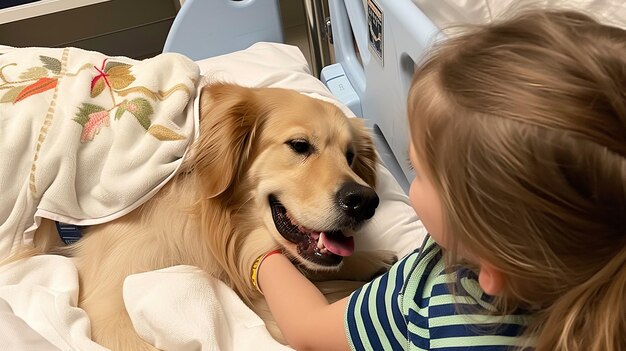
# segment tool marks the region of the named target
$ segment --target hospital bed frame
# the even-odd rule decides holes
[[[349,107],[356,115],[364,118],[376,133],[379,155],[406,193],[413,175],[407,161],[408,131],[406,117],[406,97],[414,68],[433,41],[437,28],[419,9],[411,0],[367,0],[367,10],[361,0],[330,0],[327,4],[320,0],[304,0],[314,74],[321,71],[319,77],[337,98]],[[182,53],[195,60],[243,49],[258,41],[283,42],[282,29],[278,0],[186,0],[174,22],[165,44],[164,51]],[[323,52],[325,36],[320,32],[332,26],[332,35],[335,63],[321,68],[327,61],[327,53]],[[322,9],[328,8],[330,13],[330,23],[323,15]]]
[[[326,67],[322,71],[321,78],[333,92],[358,115],[366,119],[375,130],[378,141],[378,150],[385,164],[405,191],[408,192],[409,181],[415,176],[408,163],[408,127],[406,115],[406,104],[408,90],[415,68],[435,39],[438,29],[420,10],[411,0],[368,0],[366,10],[362,0],[352,0],[336,1],[329,1],[336,64]]]

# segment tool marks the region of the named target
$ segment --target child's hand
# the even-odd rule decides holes
[[[348,343],[343,324],[343,315],[347,305],[347,297],[330,305],[324,296],[292,263],[289,259],[279,251],[273,251],[260,257],[252,269],[256,286],[263,293],[273,315],[288,344],[296,349],[325,350],[349,350]],[[325,335],[324,339],[318,336]]]

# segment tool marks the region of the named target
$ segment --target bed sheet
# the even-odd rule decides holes
[[[124,285],[124,300],[135,328],[144,339],[164,350],[284,350],[288,349],[271,338],[262,321],[225,285],[194,267],[177,266],[161,270],[128,276]],[[45,255],[24,260],[0,267],[0,316],[18,323],[0,323],[0,349],[10,349],[26,343],[31,350],[105,350],[90,340],[89,320],[84,311],[76,307],[78,295],[78,279],[76,270],[70,259],[51,255]],[[299,49],[289,45],[270,43],[258,43],[246,50],[204,60],[198,62],[206,84],[216,81],[226,81],[252,87],[266,86],[294,89],[308,95],[335,103],[348,115],[353,116],[350,110],[335,99],[321,82],[309,74],[308,64]],[[375,216],[362,230],[356,244],[356,250],[379,249],[393,250],[401,257],[416,248],[427,233],[410,206],[405,194],[389,172],[382,165],[378,171],[377,190],[381,200]]]
[[[535,7],[555,7],[576,10],[585,12],[602,22],[620,27],[625,27],[626,21],[626,3],[622,0],[436,0],[413,0],[423,13],[439,28],[444,28],[451,25],[468,23],[475,24],[485,23],[501,17],[507,13]]]

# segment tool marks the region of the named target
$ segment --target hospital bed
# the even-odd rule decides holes
[[[408,140],[405,108],[407,91],[414,70],[434,41],[446,39],[439,30],[454,23],[481,23],[493,19],[506,11],[514,1],[408,0],[329,0],[335,64],[320,68],[320,80],[314,77],[305,58],[296,47],[283,44],[278,0],[186,0],[173,25],[163,51],[182,53],[197,61],[202,73],[211,80],[224,80],[246,86],[264,86],[288,88],[335,103],[349,115],[364,118],[379,136],[378,150],[383,162],[379,170],[377,190],[382,201],[375,217],[363,230],[357,249],[387,249],[396,251],[400,256],[414,249],[426,233],[412,210],[405,195],[412,175],[406,161]],[[260,320],[224,285],[191,267],[174,267],[131,276],[125,284],[125,301],[135,327],[144,338],[165,350],[247,350],[251,349],[282,350],[289,349],[272,341]],[[75,269],[66,258],[41,256],[22,263],[0,268],[0,334],[16,336],[0,339],[0,349],[59,350],[103,350],[89,340],[89,322],[85,313],[75,307],[78,288]],[[621,1],[575,1],[576,7],[588,10],[608,22],[619,25],[626,17],[626,9]],[[549,5],[563,5],[557,1],[531,1]]]
[[[558,7],[584,11],[609,24],[623,26],[626,21],[626,4],[620,0],[436,0],[328,0],[329,21],[318,13],[325,7],[320,0],[304,0],[311,49],[312,73],[319,76],[330,91],[357,116],[364,118],[375,132],[379,154],[386,166],[404,191],[408,192],[409,183],[414,175],[407,161],[408,132],[406,120],[406,100],[408,88],[415,68],[433,43],[445,37],[441,30],[459,24],[478,24],[533,7]],[[257,0],[253,1],[187,1],[174,23],[165,44],[165,51],[184,53],[195,60],[243,49],[257,41],[282,42],[278,0]],[[316,52],[324,35],[310,32],[329,30],[336,63],[320,68],[317,55],[328,56]],[[221,13],[210,21],[206,20],[206,14]],[[235,21],[238,25],[233,28],[227,25]],[[326,22],[311,24],[312,20]]]
[[[414,176],[407,160],[408,132],[406,113],[407,92],[415,69],[433,43],[446,37],[442,31],[457,24],[482,24],[532,7],[558,7],[584,11],[609,24],[622,25],[626,22],[626,4],[621,0],[571,0],[373,0],[354,0],[334,1],[329,2],[336,64],[323,68],[321,78],[332,91],[358,115],[367,119],[379,138],[379,151],[386,165],[403,188],[408,191],[408,183]]]

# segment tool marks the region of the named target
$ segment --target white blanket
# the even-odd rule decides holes
[[[0,260],[18,245],[29,244],[41,217],[79,225],[88,225],[110,221],[129,212],[149,199],[176,171],[194,138],[195,124],[192,101],[200,75],[198,65],[180,54],[163,54],[151,59],[140,61],[122,57],[108,57],[100,53],[73,48],[56,49],[44,48],[0,48],[0,206]]]
[[[181,351],[204,350],[291,350],[277,342],[271,337],[262,320],[239,299],[233,291],[220,281],[208,276],[198,268],[187,266],[175,266],[167,269],[130,276],[126,279],[124,287],[124,299],[135,328],[145,340],[163,350]],[[4,335],[0,340],[0,350],[64,350],[101,351],[106,349],[90,340],[89,320],[84,311],[76,307],[78,295],[78,282],[76,269],[70,259],[48,255],[35,257],[0,268],[0,316],[3,321],[12,321],[5,326],[0,322]]]
[[[179,266],[127,277],[124,287],[124,300],[135,328],[143,338],[165,350],[284,350],[289,349],[271,339],[261,320],[229,289],[220,282],[193,267]],[[39,256],[0,268],[0,350],[76,350],[87,351],[104,349],[90,340],[88,316],[82,310],[75,307],[78,291],[76,270],[69,259],[56,256]],[[268,86],[294,89],[306,94],[333,102],[337,102],[321,82],[309,74],[308,64],[297,47],[280,44],[259,43],[246,50],[197,62],[206,81],[223,80],[246,86]],[[375,216],[362,230],[356,245],[356,250],[383,249],[395,251],[400,257],[411,251],[422,242],[425,231],[409,204],[407,197],[388,171],[380,167],[378,174],[377,191],[381,200]],[[348,115],[352,115],[348,108],[339,105]]]

